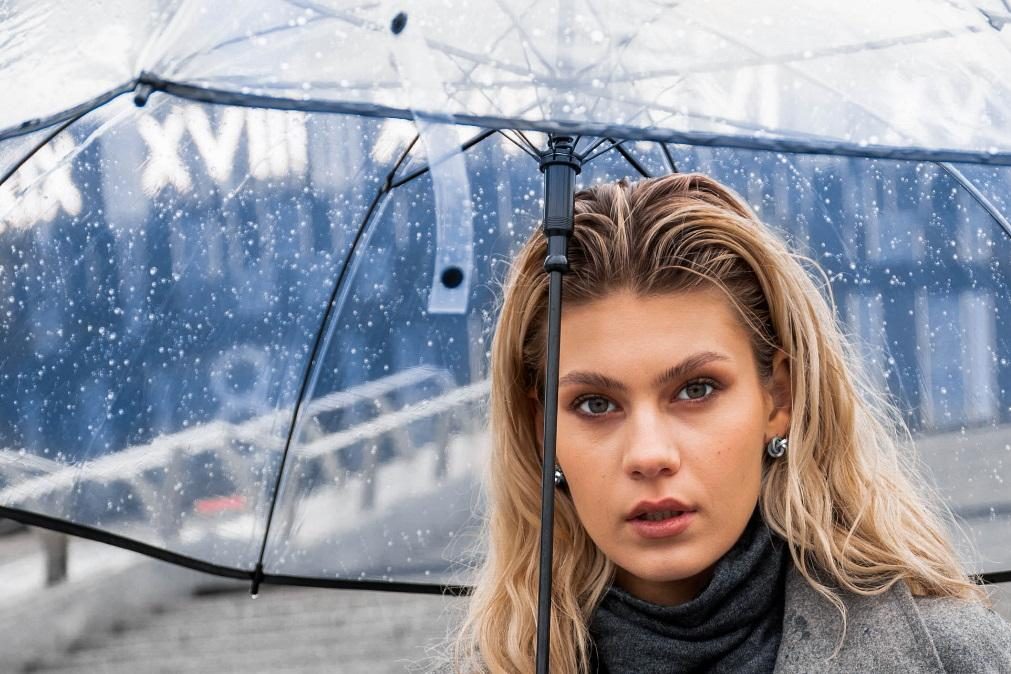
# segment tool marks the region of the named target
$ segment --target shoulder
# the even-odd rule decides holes
[[[777,672],[841,672],[864,671],[887,672],[992,672],[996,674],[1011,674],[1011,627],[996,613],[979,604],[956,599],[914,598],[904,583],[897,583],[883,594],[868,596],[839,592],[835,595],[845,604],[847,618],[844,630],[840,612],[794,569],[788,577],[782,641],[777,664]]]
[[[972,671],[977,672],[1011,672],[1011,625],[993,610],[977,603],[957,599],[914,597],[914,605],[946,670],[950,672]]]

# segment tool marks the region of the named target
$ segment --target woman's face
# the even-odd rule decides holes
[[[747,333],[725,295],[716,288],[647,297],[620,291],[588,304],[564,308],[561,324],[560,375],[557,453],[578,517],[591,539],[617,567],[616,582],[631,593],[654,603],[675,604],[693,599],[710,578],[713,565],[738,540],[757,504],[765,443],[775,435],[786,436],[789,426],[789,376],[784,354],[777,352],[772,382],[767,389],[760,380]],[[543,416],[537,411],[538,434],[543,432]]]

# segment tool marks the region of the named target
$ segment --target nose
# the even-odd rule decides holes
[[[623,467],[627,475],[638,480],[675,475],[681,468],[681,454],[675,434],[657,410],[641,410],[629,418],[626,425],[627,431],[623,461]]]

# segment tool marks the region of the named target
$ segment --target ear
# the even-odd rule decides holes
[[[767,390],[768,394],[767,406],[768,412],[766,431],[766,438],[769,439],[775,436],[787,437],[790,426],[792,403],[792,386],[790,365],[788,355],[783,351],[778,349],[773,358],[771,381]]]

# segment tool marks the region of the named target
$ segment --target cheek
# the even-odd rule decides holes
[[[564,499],[570,501],[574,509],[578,522],[598,547],[607,547],[606,523],[608,519],[609,512],[606,505],[599,497],[604,481],[597,480],[596,476],[583,474],[575,470],[571,476],[566,472],[567,486],[564,493],[556,491],[556,499]]]
[[[695,446],[692,459],[692,465],[696,473],[711,491],[723,493],[746,492],[760,482],[763,452],[762,443],[764,428],[751,420],[738,417],[732,421],[714,426],[703,443]]]
[[[556,462],[561,465],[567,478],[571,475],[577,482],[595,481],[601,479],[606,472],[605,466],[609,452],[606,446],[607,442],[599,433],[594,433],[593,429],[588,429],[582,424],[576,423],[560,410],[558,421],[556,444]]]
[[[722,518],[730,512],[746,507],[746,503],[751,500],[760,482],[760,462],[752,460],[737,449],[725,448],[717,453],[709,452],[705,457],[694,457],[686,481],[690,486],[690,494],[703,509]]]
[[[760,451],[766,424],[766,415],[761,398],[756,392],[749,392],[738,397],[736,404],[732,405],[714,427],[722,441],[721,446],[725,447],[726,452],[738,459],[754,459],[757,454],[760,458]]]
[[[608,453],[600,451],[588,451],[586,447],[595,447],[592,443],[588,445],[582,444],[573,435],[563,436],[560,429],[556,450],[558,463],[562,468],[567,484],[567,496],[573,503],[580,521],[592,536],[595,522],[602,522],[610,517],[609,510],[610,504],[600,496],[612,492],[619,475],[613,472],[613,467],[609,466]]]
[[[608,486],[613,486],[618,475],[611,474],[606,466],[606,458],[601,456],[595,457],[589,457],[582,453],[569,453],[558,451],[558,461],[564,473],[569,493],[579,506],[585,505],[590,508],[602,506],[600,496]]]

